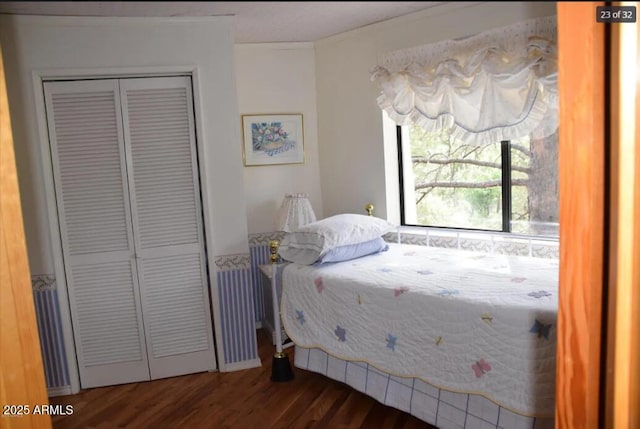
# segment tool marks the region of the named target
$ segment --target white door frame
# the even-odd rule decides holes
[[[191,75],[192,83],[197,147],[199,160],[198,165],[205,231],[205,241],[207,248],[208,274],[212,304],[213,329],[217,368],[224,371],[226,366],[223,358],[221,324],[217,281],[216,276],[211,267],[215,268],[213,250],[213,219],[209,211],[207,171],[204,149],[204,139],[202,135],[202,113],[198,66],[168,66],[166,67],[143,67],[121,68],[34,70],[32,76],[35,98],[36,117],[39,135],[41,159],[49,227],[61,322],[64,342],[67,367],[69,372],[70,392],[59,392],[74,394],[80,392],[80,382],[68,296],[68,289],[63,260],[62,242],[59,230],[59,222],[53,177],[52,165],[43,86],[44,80],[144,77],[154,77],[180,75]]]

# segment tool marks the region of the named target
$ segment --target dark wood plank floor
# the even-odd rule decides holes
[[[258,343],[262,367],[228,373],[213,372],[196,374],[146,382],[82,390],[79,394],[50,398],[53,405],[73,405],[74,413],[68,416],[54,416],[52,420],[54,429],[123,428],[251,429],[288,428],[347,429],[376,429],[380,428],[401,429],[419,428],[428,429],[434,428],[408,414],[383,405],[345,385],[320,375],[293,367],[293,348],[286,349],[295,375],[294,381],[275,383],[270,381],[272,356],[274,349],[264,332],[258,330]]]

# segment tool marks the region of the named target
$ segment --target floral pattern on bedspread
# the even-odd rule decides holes
[[[554,411],[558,260],[502,255],[481,255],[466,251],[391,243],[388,251],[350,261],[317,266],[287,265],[283,271],[281,308],[283,323],[289,337],[298,345],[309,348],[317,347],[338,358],[366,362],[379,369],[397,376],[415,377],[448,390],[480,394],[517,413],[535,416],[552,416]]]

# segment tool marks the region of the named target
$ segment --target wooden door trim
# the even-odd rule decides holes
[[[560,249],[557,374],[556,381],[556,429],[599,429],[600,407],[602,292],[605,273],[603,265],[605,240],[605,97],[605,26],[596,21],[596,7],[604,2],[559,2],[557,6],[558,14],[559,160]]]
[[[35,408],[48,404],[44,372],[28,263],[21,204],[16,171],[15,157],[1,46],[0,49],[0,246],[0,403],[3,407],[0,417],[0,426],[10,429],[24,428],[45,429],[51,428],[51,420],[49,414],[35,414]],[[10,415],[5,415],[5,406],[15,406],[8,410]]]

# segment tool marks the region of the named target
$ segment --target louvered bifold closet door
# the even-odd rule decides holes
[[[128,193],[119,89],[117,80],[46,82],[44,87],[57,205],[76,350],[82,388],[149,380],[149,374],[141,316]]]
[[[208,294],[198,173],[191,82],[187,76],[121,80],[121,90],[129,179],[143,313],[150,371],[152,379],[216,369]]]

